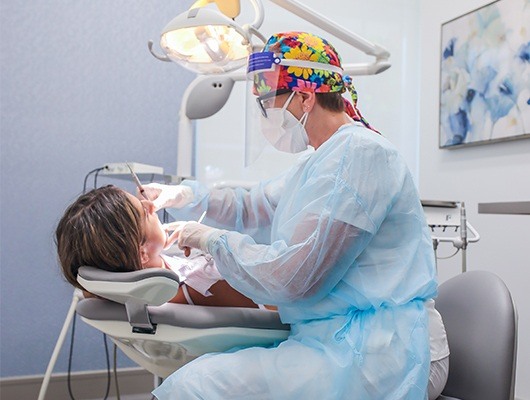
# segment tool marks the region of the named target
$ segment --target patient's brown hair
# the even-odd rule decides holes
[[[140,254],[140,247],[145,241],[142,215],[127,196],[124,191],[110,185],[98,188],[82,195],[68,207],[58,224],[55,237],[59,261],[64,275],[68,282],[76,287],[81,288],[76,279],[78,270],[82,266],[92,266],[109,271],[124,272],[142,269]]]

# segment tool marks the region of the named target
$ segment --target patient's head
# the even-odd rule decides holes
[[[79,267],[87,265],[115,272],[126,272],[141,269],[159,261],[159,255],[165,244],[167,236],[162,228],[151,202],[140,200],[120,189],[109,185],[91,191],[81,196],[67,208],[56,229],[56,242],[59,260],[64,275],[69,282],[76,287],[80,287],[76,280]]]

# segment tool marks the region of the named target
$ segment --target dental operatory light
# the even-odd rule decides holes
[[[173,61],[192,71],[202,74],[217,74],[230,72],[238,69],[246,64],[248,55],[254,50],[251,40],[254,35],[263,42],[267,40],[259,31],[264,19],[264,10],[261,0],[248,0],[253,6],[255,15],[253,23],[240,25],[234,20],[240,14],[240,0],[197,0],[189,9],[172,20],[162,31],[160,45],[165,54],[160,56],[153,51],[153,41],[148,41],[148,47],[153,56],[162,61]],[[372,75],[381,73],[390,67],[390,54],[386,49],[359,36],[338,25],[333,21],[304,5],[299,0],[269,0],[274,4],[328,32],[368,55],[375,57],[375,62],[352,64],[343,64],[344,72],[349,75]],[[216,7],[206,7],[214,3]]]
[[[194,153],[195,133],[192,121],[209,117],[219,111],[224,105],[229,97],[235,82],[247,80],[245,67],[250,52],[260,51],[260,43],[252,43],[251,39],[255,37],[265,44],[266,38],[259,31],[264,19],[264,10],[261,0],[248,0],[254,8],[254,22],[240,26],[235,20],[240,12],[240,0],[198,0],[188,10],[171,21],[162,31],[160,45],[165,54],[160,56],[153,51],[153,42],[149,41],[148,46],[152,55],[162,61],[173,61],[199,74],[186,90],[182,99],[179,117],[177,165],[176,176],[185,178],[194,177]],[[389,61],[390,53],[383,47],[367,40],[343,27],[297,0],[269,0],[275,5],[327,32],[374,59],[360,63],[343,63],[344,74],[354,76],[380,74],[391,66]]]
[[[152,51],[152,41],[149,42],[149,48],[152,54],[157,58],[164,61],[173,61],[192,71],[202,74],[217,73],[223,73],[235,70],[246,64],[248,55],[252,52],[251,35],[261,36],[257,31],[263,21],[263,8],[259,0],[252,0],[256,14],[254,23],[240,26],[235,21],[240,9],[239,0],[199,0],[187,11],[179,15],[167,24],[161,33],[160,45],[166,56],[159,56]],[[214,1],[219,9],[208,8],[204,7]]]

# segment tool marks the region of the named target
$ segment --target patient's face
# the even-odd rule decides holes
[[[146,240],[146,244],[149,249],[150,256],[156,256],[164,249],[167,239],[167,232],[162,227],[162,225],[155,211],[155,208],[152,202],[147,200],[140,200],[127,192],[128,196],[140,213],[144,220],[144,233]]]

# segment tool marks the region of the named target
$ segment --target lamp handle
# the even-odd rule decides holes
[[[164,55],[164,56],[157,54],[153,51],[153,42],[154,41],[150,40],[148,42],[148,48],[150,52],[153,56],[159,60],[167,62],[171,62],[171,59]]]

